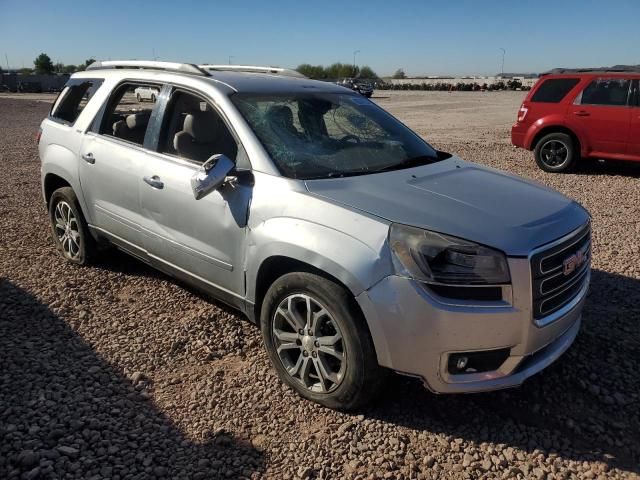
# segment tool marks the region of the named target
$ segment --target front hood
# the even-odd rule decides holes
[[[499,249],[512,256],[525,256],[534,248],[563,236],[587,222],[589,215],[578,203],[543,185],[453,157],[438,163],[407,169],[382,173],[333,179],[309,180],[305,182],[310,193],[393,222],[419,227],[455,236]]]

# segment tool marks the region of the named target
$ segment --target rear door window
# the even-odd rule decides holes
[[[534,93],[531,99],[532,102],[559,103],[579,82],[579,78],[556,78],[552,79],[542,80],[542,83]]]
[[[57,98],[50,112],[50,118],[59,122],[73,125],[87,104],[90,99],[103,81],[99,79],[83,79],[81,80],[70,80]]]
[[[111,137],[142,146],[144,142],[145,137],[155,103],[153,101],[142,99],[136,90],[140,88],[152,88],[159,93],[163,86],[127,82],[116,89],[107,103],[98,134]]]
[[[631,80],[627,79],[612,79],[600,78],[594,80],[585,88],[576,102],[582,105],[624,106],[628,105],[628,98],[630,94],[630,88]]]

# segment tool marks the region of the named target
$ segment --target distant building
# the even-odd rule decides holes
[[[6,85],[12,91],[39,92],[58,91],[62,89],[70,76],[69,74],[63,74],[43,75],[31,74],[25,75],[9,71],[12,73],[3,72],[0,76],[0,85]]]

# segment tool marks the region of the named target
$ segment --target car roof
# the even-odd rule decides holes
[[[331,82],[326,82],[304,78],[285,76],[275,74],[246,72],[224,71],[210,71],[211,78],[215,80],[220,81],[234,88],[237,92],[246,93],[307,93],[314,92],[337,93],[351,93],[351,90],[346,89]]]
[[[189,79],[190,83],[199,82],[204,82],[214,86],[228,94],[237,92],[242,93],[267,94],[306,93],[316,92],[321,93],[333,93],[354,94],[350,89],[327,82],[303,78],[269,73],[237,71],[209,70],[203,75],[195,75],[190,73],[157,69],[135,68],[102,68],[98,69],[91,69],[73,74],[72,78],[105,78],[116,79],[133,78],[144,80],[162,82],[170,82],[176,78]]]
[[[623,70],[595,69],[554,69],[540,75],[540,79],[554,78],[579,77],[600,77],[605,76],[609,77],[640,78],[640,70],[636,69]]]

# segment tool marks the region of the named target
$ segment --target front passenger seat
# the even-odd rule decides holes
[[[186,115],[184,121],[183,130],[175,134],[173,145],[178,155],[193,160],[205,162],[210,156],[221,152],[215,152],[217,131],[212,127],[209,116],[199,112]]]

